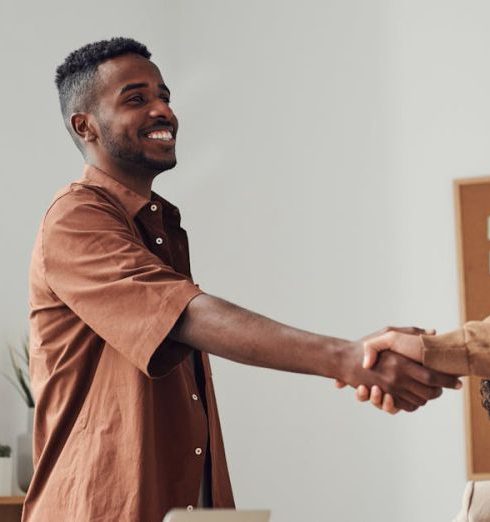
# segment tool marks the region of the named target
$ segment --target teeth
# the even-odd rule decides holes
[[[164,131],[154,131],[148,134],[147,137],[151,139],[156,139],[166,141],[168,141],[172,139],[172,135],[170,131],[166,130],[162,130]]]

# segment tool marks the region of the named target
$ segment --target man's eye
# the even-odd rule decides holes
[[[141,95],[135,95],[128,99],[128,102],[137,103],[141,103],[145,100],[144,99]]]
[[[171,103],[170,100],[171,99],[167,96],[163,95],[159,97],[167,104],[167,105]]]

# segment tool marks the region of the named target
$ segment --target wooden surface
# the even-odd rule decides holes
[[[460,306],[462,323],[472,320],[481,320],[490,315],[490,243],[489,228],[490,206],[490,177],[455,180],[456,217],[460,282]],[[488,414],[481,404],[480,386],[481,378],[471,377],[466,379],[465,388],[465,405],[467,460],[467,470],[468,478],[473,480],[490,479],[490,422]]]
[[[0,522],[20,522],[21,518],[22,510],[22,505],[24,500],[24,496],[10,496],[8,497],[0,497]]]
[[[23,496],[10,496],[4,497],[0,496],[0,506],[5,505],[22,505],[25,497]]]

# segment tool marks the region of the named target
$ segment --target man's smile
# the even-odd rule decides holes
[[[167,144],[175,144],[174,131],[173,127],[166,127],[158,126],[160,127],[155,127],[146,130],[142,132],[143,138],[159,142],[163,142]]]
[[[158,131],[153,131],[147,134],[146,135],[147,138],[154,140],[171,141],[173,138],[172,133],[168,130],[162,130]]]

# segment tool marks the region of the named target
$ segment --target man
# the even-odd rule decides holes
[[[145,46],[130,39],[118,38],[87,45],[73,52],[56,71],[63,119],[86,164],[83,178],[59,192],[43,219],[33,252],[30,279],[31,325],[31,378],[37,402],[34,433],[35,473],[25,501],[23,521],[118,521],[159,522],[170,507],[195,506],[232,507],[234,503],[226,463],[208,357],[209,353],[247,364],[336,378],[352,386],[377,385],[394,398],[390,406],[412,411],[441,394],[441,387],[458,387],[458,379],[426,368],[394,353],[382,354],[374,369],[362,369],[362,344],[310,333],[286,326],[202,292],[191,280],[186,237],[177,208],[150,190],[154,177],[176,165],[175,146],[178,124],[170,105],[170,92]]]

